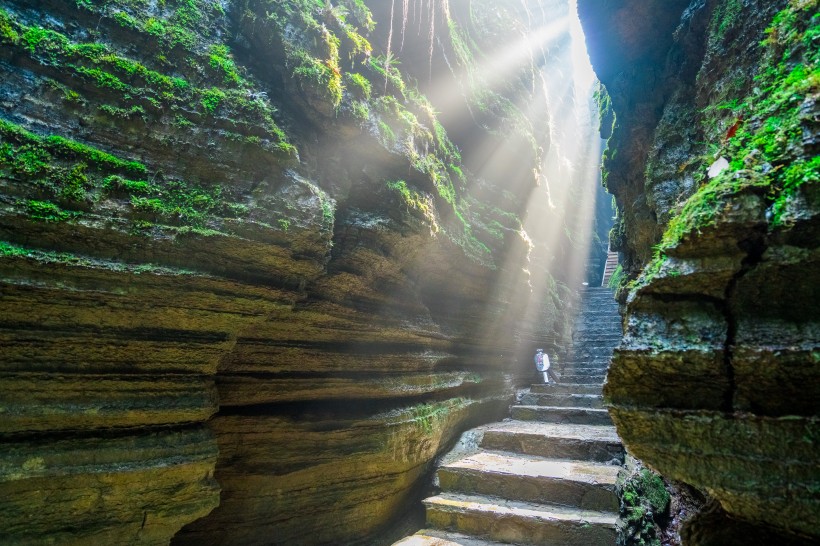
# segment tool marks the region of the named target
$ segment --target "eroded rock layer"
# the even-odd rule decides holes
[[[696,544],[740,543],[775,534],[784,543],[816,540],[820,535],[819,458],[820,313],[816,305],[820,288],[818,233],[820,165],[818,158],[820,75],[818,71],[818,2],[722,0],[685,2],[640,2],[645,13],[663,14],[653,32],[643,32],[634,2],[611,2],[602,10],[597,2],[581,2],[581,18],[586,25],[593,60],[606,87],[616,121],[605,160],[606,184],[618,203],[620,221],[610,239],[622,255],[626,276],[619,292],[626,306],[625,336],[610,369],[605,391],[618,431],[630,451],[667,476],[703,489],[720,504],[722,517],[699,518],[689,536]]]
[[[0,320],[0,535],[3,543],[197,544],[370,543],[397,519],[427,481],[432,462],[463,429],[503,415],[515,376],[529,369],[529,348],[563,338],[562,313],[573,305],[568,280],[579,281],[578,251],[592,235],[586,222],[594,212],[594,172],[572,158],[597,142],[588,122],[587,97],[576,95],[570,81],[544,78],[549,66],[567,73],[570,60],[567,27],[536,48],[522,38],[555,18],[566,21],[567,1],[546,1],[499,7],[490,2],[399,3],[387,14],[384,2],[297,0],[9,0],[0,6]],[[489,49],[508,44],[502,81],[496,79]]]

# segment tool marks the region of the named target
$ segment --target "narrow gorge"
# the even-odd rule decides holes
[[[603,399],[631,460],[661,475],[673,500],[667,513],[636,516],[622,481],[619,544],[638,544],[630,523],[646,521],[646,544],[810,544],[820,539],[820,327],[818,263],[818,164],[820,14],[815,0],[93,0],[2,0],[0,12],[0,545],[150,545],[390,544],[422,528],[437,466],[465,430],[503,420],[521,389],[537,380],[532,353],[544,347],[561,377],[585,286],[600,286],[608,250],[617,252],[620,264],[610,280],[623,320],[623,337],[609,364]]]

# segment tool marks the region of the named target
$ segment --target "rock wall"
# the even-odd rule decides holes
[[[818,461],[818,389],[820,334],[818,254],[818,146],[820,75],[818,71],[818,2],[812,1],[701,0],[689,2],[606,2],[579,2],[593,62],[605,87],[616,119],[604,163],[606,185],[617,201],[619,220],[610,237],[628,275],[619,292],[626,307],[624,339],[612,362],[605,390],[617,428],[630,451],[669,478],[686,482],[708,493],[715,503],[708,516],[695,519],[688,532],[689,544],[742,544],[776,536],[779,544],[817,541],[820,509]]]
[[[503,85],[494,87],[480,60],[489,55],[482,48],[520,40],[557,10],[566,13],[566,2],[538,2],[502,9],[507,35],[488,23],[491,3],[395,3],[392,24],[382,1],[343,0],[333,5],[315,0],[9,0],[0,7],[0,535],[4,544],[174,544],[371,543],[419,497],[435,458],[462,430],[505,413],[515,378],[529,373],[529,351],[536,344],[561,343],[566,329],[563,316],[573,306],[574,256],[590,236],[588,194],[595,177],[561,166],[568,155],[550,132],[558,127],[580,147],[595,140],[586,119],[550,127],[543,70],[568,66],[569,55],[565,28],[548,48],[530,49],[507,64]],[[469,115],[439,120],[435,111],[448,109],[452,93],[430,100],[413,84],[398,59],[423,75],[427,38],[399,47],[401,7],[414,9],[406,35],[429,37],[438,59],[448,58],[443,85],[466,91],[454,99]],[[506,142],[518,157],[513,170],[500,158],[485,169],[487,148]],[[559,180],[571,189],[551,197]],[[557,97],[572,104],[572,90]]]

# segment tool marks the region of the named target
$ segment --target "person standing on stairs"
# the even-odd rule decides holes
[[[550,384],[550,374],[552,377],[553,383],[557,383],[554,373],[550,373],[550,361],[548,356],[541,348],[537,348],[534,358],[536,369],[543,374],[544,384]]]

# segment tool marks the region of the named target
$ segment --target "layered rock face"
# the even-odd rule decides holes
[[[529,369],[529,347],[563,338],[562,313],[573,304],[566,266],[590,231],[579,219],[589,219],[590,173],[563,167],[568,154],[554,143],[558,129],[581,147],[596,139],[584,122],[552,123],[544,68],[569,66],[567,31],[507,63],[504,81],[490,87],[482,47],[513,44],[553,15],[566,16],[566,2],[537,2],[504,9],[464,2],[414,5],[403,23],[401,7],[375,24],[384,2],[341,1],[338,5],[310,0],[79,0],[75,2],[10,0],[0,8],[0,435],[0,535],[3,543],[116,544],[247,544],[372,542],[420,494],[434,459],[463,429],[504,414],[515,375]],[[444,85],[462,89],[469,121],[438,120],[449,95],[432,104],[400,70],[401,35],[409,54],[434,43],[437,59],[448,58]],[[514,170],[499,169],[480,145],[484,136],[521,152]],[[573,104],[571,88],[557,98]],[[559,196],[557,181],[571,189]]]
[[[666,476],[697,486],[720,504],[715,511],[691,524],[690,544],[734,544],[776,536],[778,544],[817,540],[820,530],[818,435],[820,316],[818,309],[818,184],[820,177],[818,146],[820,75],[818,68],[818,2],[723,0],[682,2],[620,2],[581,2],[581,18],[586,28],[592,59],[607,89],[616,120],[605,161],[606,183],[618,203],[620,220],[611,237],[631,282],[620,287],[626,310],[624,341],[613,360],[605,390],[617,428],[629,450]],[[644,29],[645,15],[659,24]]]

